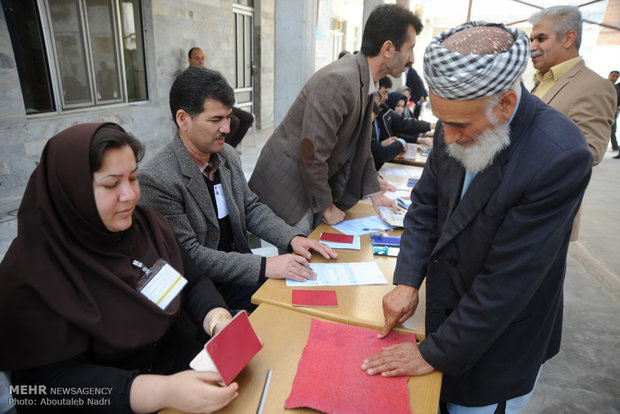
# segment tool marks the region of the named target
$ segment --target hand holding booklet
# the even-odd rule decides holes
[[[252,327],[245,311],[240,311],[224,329],[212,337],[207,343],[204,348],[190,363],[191,368],[198,371],[211,371],[219,373],[222,378],[225,385],[229,385],[254,356],[263,346],[262,342],[258,337]]]

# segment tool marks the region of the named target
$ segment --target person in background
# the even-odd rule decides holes
[[[401,244],[393,279],[396,287],[383,298],[384,326],[379,335],[382,339],[396,324],[405,322],[416,310],[420,285],[426,278],[426,338],[418,346],[413,342],[390,346],[363,361],[361,368],[370,375],[397,376],[425,375],[437,369],[443,373],[440,401],[441,413],[460,414],[519,413],[531,396],[543,363],[559,352],[562,331],[563,287],[572,222],[590,179],[593,157],[579,128],[561,113],[532,96],[519,82],[528,60],[529,40],[524,32],[495,23],[469,22],[443,32],[432,40],[424,54],[424,72],[433,113],[439,120],[434,145],[420,179],[412,191],[412,203],[405,216]]]
[[[392,160],[397,156],[406,152],[407,146],[405,140],[395,136],[385,137],[381,137],[381,131],[376,120],[376,115],[379,110],[378,106],[375,102],[373,105],[372,122],[372,132],[371,149],[376,169],[378,172],[384,163]],[[382,191],[384,192],[388,189],[392,191],[396,191],[391,189],[386,181],[380,178],[380,182],[382,185]]]
[[[404,139],[407,143],[422,144],[432,146],[432,140],[421,135],[429,131],[434,127],[431,123],[411,118],[406,118],[396,112],[386,104],[389,95],[388,91],[392,86],[392,82],[389,77],[385,77],[379,80],[379,90],[377,96],[377,103],[379,107],[379,112],[377,116],[377,123],[380,129],[380,137],[388,137],[395,136]]]
[[[406,110],[405,114],[409,114],[410,117],[413,117],[413,112],[415,108],[416,104],[411,101],[411,92],[410,88],[405,85],[401,87],[401,93],[406,96],[407,100],[406,106]]]
[[[230,131],[226,137],[226,143],[235,148],[239,145],[254,122],[254,114],[234,106],[232,109],[233,111],[230,120]],[[193,47],[188,52],[188,57],[189,67],[205,67],[206,58],[201,49],[197,47]]]
[[[386,105],[396,113],[404,118],[411,118],[411,114],[407,114],[408,111],[407,106],[408,98],[403,94],[399,92],[390,92],[386,101]]]
[[[211,412],[222,408],[237,396],[238,387],[235,382],[224,388],[217,384],[221,379],[218,373],[187,370],[189,362],[203,347],[206,334],[214,335],[227,325],[232,316],[209,279],[184,266],[183,255],[169,222],[151,209],[136,205],[140,194],[137,178],[137,164],[144,152],[141,143],[117,125],[108,123],[77,125],[62,131],[48,141],[26,188],[18,214],[18,234],[0,265],[0,325],[6,334],[0,342],[0,370],[12,371],[11,380],[16,387],[13,398],[20,399],[20,386],[68,389],[63,393],[27,394],[34,403],[18,406],[19,413],[42,413],[103,412],[107,413],[152,412],[169,407],[188,412]],[[132,260],[151,267],[161,258],[188,279],[188,283],[164,310],[139,290],[142,271]],[[92,405],[89,399],[100,401],[104,396],[103,405]],[[70,391],[74,389],[80,389],[79,399]],[[43,403],[42,398],[55,402]]]
[[[193,47],[189,49],[188,54],[188,67],[196,66],[200,67],[204,67],[205,61],[206,61],[206,57],[202,50],[198,47]]]
[[[588,68],[579,53],[582,35],[582,20],[579,8],[572,6],[555,6],[538,11],[531,16],[529,21],[533,26],[530,36],[531,44],[530,55],[534,66],[537,70],[535,77],[538,83],[532,93],[541,100],[563,113],[576,123],[583,132],[593,155],[595,166],[601,162],[606,151],[611,133],[611,127],[616,109],[616,93],[611,83]],[[580,214],[576,214],[571,241],[578,240],[579,220]]]
[[[410,100],[415,104],[415,108],[413,114],[413,118],[419,119],[421,112],[422,106],[426,101],[428,97],[428,93],[424,85],[423,81],[419,75],[413,67],[409,67],[406,73],[406,86],[410,88],[411,94]]]
[[[617,96],[617,108],[613,123],[611,127],[611,135],[610,140],[612,144],[612,150],[616,151],[619,150],[617,139],[616,137],[617,119],[620,112],[620,83],[618,80],[620,72],[614,70],[609,73],[608,78],[614,86]],[[619,153],[612,158],[620,159],[620,150]]]
[[[384,3],[372,11],[364,28],[360,53],[347,56],[333,62],[316,72],[306,83],[283,120],[263,147],[250,180],[250,188],[286,222],[299,228],[304,234],[308,234],[322,222],[332,225],[344,220],[346,210],[352,207],[363,197],[370,197],[374,207],[389,206],[396,210],[395,202],[382,194],[370,149],[372,104],[379,79],[389,74],[398,77],[413,60],[413,47],[423,26],[419,18],[402,6]]]

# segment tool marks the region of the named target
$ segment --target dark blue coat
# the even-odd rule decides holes
[[[533,387],[540,365],[559,351],[562,325],[562,291],[571,226],[589,181],[593,159],[582,133],[573,122],[522,88],[522,99],[511,125],[511,145],[499,153],[491,166],[477,174],[463,198],[459,201],[465,171],[462,166],[447,154],[442,128],[437,128],[433,148],[421,178],[412,192],[412,206],[405,217],[405,228],[394,276],[394,283],[419,287],[426,275],[426,340],[420,344],[421,355],[431,365],[444,373],[441,400],[468,406],[480,406],[499,402],[528,393]]]

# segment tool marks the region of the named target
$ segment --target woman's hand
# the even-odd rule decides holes
[[[223,330],[225,326],[229,324],[232,318],[231,314],[227,309],[220,307],[215,308],[208,312],[203,321],[203,328],[209,336],[213,336]],[[211,326],[211,322],[215,322],[215,326]],[[212,328],[213,332],[210,332]]]
[[[169,376],[159,375],[139,375],[133,381],[130,392],[130,405],[133,412],[140,413],[149,413],[170,407],[189,413],[210,413],[221,409],[238,396],[238,386],[235,382],[225,387],[216,384],[222,379],[219,374],[212,372],[203,372],[187,370]]]
[[[238,396],[238,387],[237,383],[232,383],[226,387],[222,387],[216,383],[222,379],[219,374],[212,372],[203,372],[188,370],[167,377],[169,382],[168,395],[169,406],[185,412],[194,413],[210,413],[218,410],[224,407]]]

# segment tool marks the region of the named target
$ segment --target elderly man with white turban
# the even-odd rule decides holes
[[[396,286],[383,300],[385,323],[379,338],[414,314],[418,301],[418,289],[426,277],[426,339],[419,344],[405,343],[390,347],[362,362],[362,367],[368,374],[388,376],[421,375],[437,370],[444,372],[440,406],[443,413],[517,413],[525,406],[532,392],[543,363],[559,352],[562,326],[562,291],[571,226],[590,178],[593,159],[581,130],[567,118],[531,95],[519,82],[530,52],[526,33],[499,24],[469,22],[441,34],[432,41],[424,55],[424,75],[429,87],[432,110],[439,120],[434,139],[434,146],[421,178],[412,192],[412,204],[407,214],[394,279]]]

